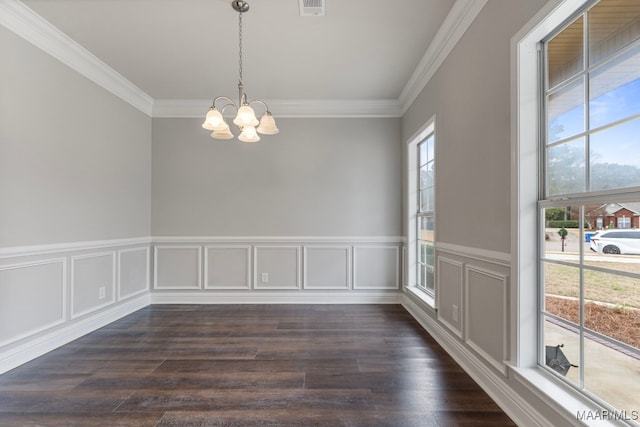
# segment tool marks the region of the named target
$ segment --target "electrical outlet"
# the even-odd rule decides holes
[[[268,283],[269,281],[269,273],[262,273],[261,275],[261,279],[262,283]]]
[[[457,305],[453,305],[452,308],[452,314],[453,320],[457,322],[458,320],[458,307]]]
[[[106,298],[106,288],[104,287],[100,287],[99,290],[99,299],[103,299]]]

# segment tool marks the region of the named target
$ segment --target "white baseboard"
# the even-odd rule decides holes
[[[422,326],[446,351],[480,386],[518,426],[545,427],[553,425],[547,418],[513,390],[507,383],[504,376],[490,368],[460,342],[407,295],[403,295],[400,302]]]
[[[0,374],[4,373],[85,335],[138,310],[150,305],[150,296],[148,292],[113,307],[75,321],[71,321],[52,331],[30,339],[25,343],[15,345],[0,353]]]
[[[151,292],[151,304],[399,304],[401,300],[401,292],[351,291],[314,291],[307,290],[303,291],[234,291],[212,292]]]

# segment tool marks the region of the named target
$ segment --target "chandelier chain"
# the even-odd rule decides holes
[[[239,14],[239,75],[240,83],[242,83],[243,73],[243,64],[242,57],[243,53],[242,48],[242,35],[243,37],[242,28],[242,17],[243,13],[241,11]]]

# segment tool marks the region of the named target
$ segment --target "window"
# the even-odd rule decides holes
[[[568,23],[558,28],[542,41],[544,70],[541,99],[544,112],[540,159],[543,171],[538,192],[540,313],[539,317],[540,347],[538,351],[540,365],[585,394],[604,405],[619,411],[637,411],[637,398],[640,394],[640,340],[635,319],[640,308],[640,256],[632,246],[621,242],[604,247],[601,242],[590,242],[590,238],[602,225],[602,219],[613,214],[608,210],[614,205],[640,206],[640,3],[602,0],[590,3]],[[608,228],[632,228],[630,217],[618,217]]]
[[[631,218],[627,217],[622,217],[618,218],[618,228],[631,228]]]
[[[430,133],[427,137],[418,143],[418,168],[417,200],[419,201],[417,208],[417,278],[417,285],[433,297],[435,290],[434,274],[435,270],[435,239],[434,235],[435,223],[435,188],[434,184],[435,166],[434,150],[435,142],[434,134]]]
[[[431,307],[435,307],[435,279],[436,275],[435,260],[436,239],[435,234],[435,143],[436,139],[435,128],[435,118],[432,118],[408,140],[407,151],[406,177],[407,183],[407,230],[406,277],[405,285],[410,292]]]

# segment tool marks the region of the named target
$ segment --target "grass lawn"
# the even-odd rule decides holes
[[[607,303],[621,307],[640,308],[640,279],[595,271],[584,270],[585,294],[585,299],[594,301]],[[579,297],[579,269],[562,265],[547,263],[545,267],[545,290],[547,295],[556,295],[575,298]],[[635,264],[603,262],[590,262],[589,265],[634,272],[640,264]]]

